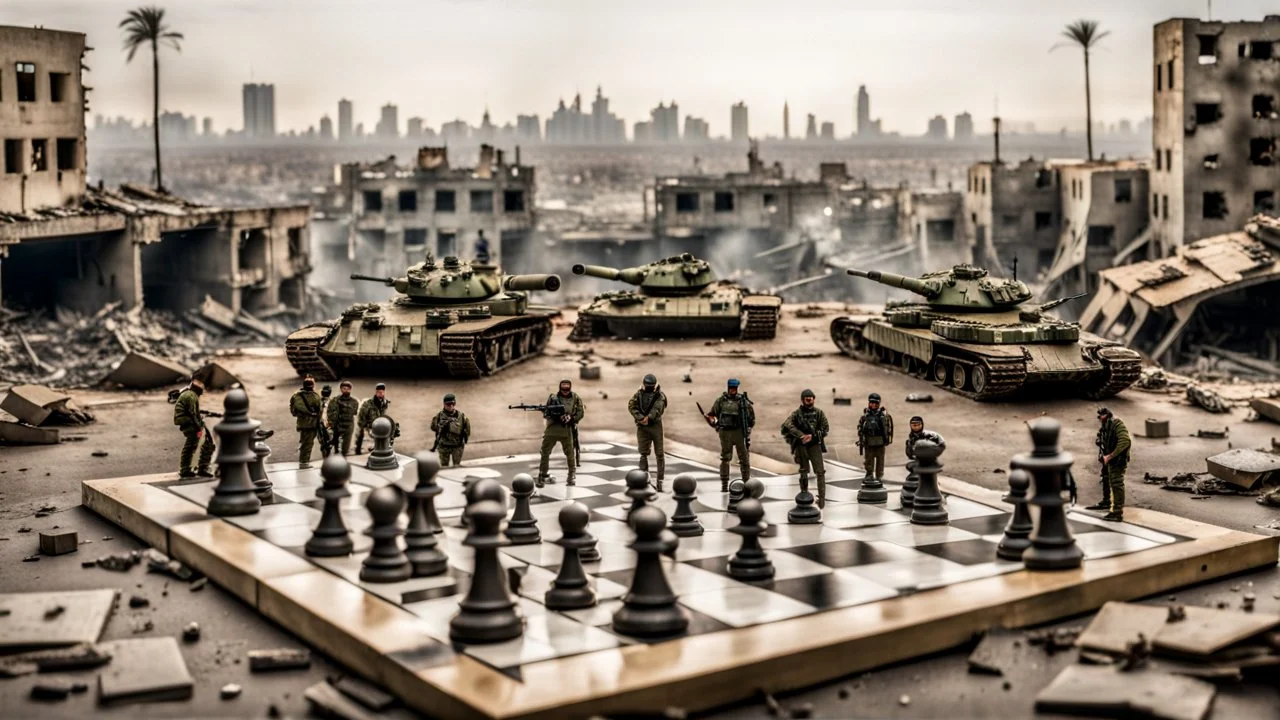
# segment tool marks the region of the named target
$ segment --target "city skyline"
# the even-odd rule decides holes
[[[487,106],[500,125],[524,113],[549,117],[558,101],[603,85],[613,98],[612,111],[629,125],[646,120],[656,101],[676,99],[684,115],[707,119],[713,136],[730,135],[729,107],[740,99],[753,109],[752,136],[781,136],[784,101],[801,120],[810,113],[833,124],[837,138],[852,134],[857,86],[865,84],[877,99],[873,111],[884,131],[919,136],[929,117],[972,113],[978,133],[986,133],[998,99],[1000,115],[1032,123],[1045,132],[1083,130],[1083,79],[1078,49],[1069,46],[1050,53],[1064,25],[1079,16],[1095,18],[1112,34],[1093,55],[1095,119],[1107,124],[1150,115],[1152,77],[1148,69],[1153,23],[1175,16],[1203,16],[1202,0],[1116,4],[1087,0],[1065,12],[1048,2],[917,0],[889,8],[813,0],[779,11],[764,2],[701,3],[691,10],[664,0],[641,7],[548,0],[512,5],[495,1],[413,3],[389,0],[371,5],[353,19],[347,5],[334,2],[212,0],[201,4],[169,3],[167,20],[186,36],[182,52],[169,54],[162,65],[162,109],[212,118],[217,128],[239,128],[241,86],[252,81],[276,85],[277,129],[303,131],[334,111],[337,97],[352,99],[357,121],[372,129],[384,104],[398,105],[402,117],[421,117],[433,128],[460,117],[472,125]],[[95,49],[87,58],[94,114],[143,118],[149,115],[150,76],[143,68],[125,64],[116,24],[133,2],[102,0],[89,6],[67,0],[11,0],[0,13],[0,23],[57,27],[84,32]],[[1269,10],[1261,0],[1220,0],[1213,9],[1217,18],[1260,18]],[[459,29],[433,39],[433,55],[468,61],[442,64],[423,57],[414,41],[424,24]]]

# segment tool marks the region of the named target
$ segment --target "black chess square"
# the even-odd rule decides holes
[[[859,566],[895,560],[897,556],[885,552],[868,543],[850,539],[800,546],[792,548],[779,548],[779,550],[791,553],[833,568],[841,568]]]
[[[825,610],[846,605],[856,598],[851,589],[863,582],[850,583],[846,578],[853,575],[845,576],[835,573],[823,573],[771,582],[760,587],[810,605],[820,610]]]
[[[624,504],[626,501],[605,495],[598,495],[579,498],[575,498],[573,502],[579,503],[593,510],[602,507],[609,507]]]
[[[1012,515],[1006,512],[994,515],[989,515],[963,519],[951,522],[951,527],[972,532],[979,535],[993,535],[1002,534]]]
[[[915,549],[921,552],[964,565],[973,565],[992,562],[997,559],[996,550],[998,544],[978,537],[973,539],[919,546]]]

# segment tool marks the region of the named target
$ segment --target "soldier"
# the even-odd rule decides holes
[[[748,452],[750,431],[755,421],[754,406],[745,393],[739,393],[740,381],[734,377],[727,381],[727,388],[711,406],[705,417],[719,434],[721,449],[720,473],[722,492],[728,492],[729,468],[735,449],[737,453],[743,482],[750,479],[750,464]]]
[[[543,412],[546,424],[541,447],[539,471],[536,483],[537,487],[543,487],[546,482],[553,482],[548,473],[549,456],[552,449],[559,442],[566,456],[567,466],[567,485],[575,486],[577,424],[582,420],[585,412],[585,405],[579,396],[571,390],[572,384],[570,380],[565,379],[560,382],[558,393],[549,396],[545,404],[549,408]]]
[[[471,432],[471,425],[467,416],[456,408],[456,397],[452,392],[443,396],[443,408],[431,421],[430,429],[437,434],[432,450],[438,452],[441,466],[459,465],[462,460],[463,452]]]
[[[667,400],[653,374],[646,374],[643,379],[641,388],[634,393],[628,404],[628,408],[635,421],[637,442],[640,458],[640,469],[648,473],[648,456],[652,445],[656,460],[656,490],[662,493],[665,468],[665,458],[663,446],[663,436],[662,417],[667,405]]]
[[[178,426],[185,439],[180,458],[179,478],[206,477],[213,477],[210,467],[215,448],[212,438],[205,427],[202,413],[199,407],[199,399],[205,389],[202,380],[193,378],[189,384],[179,395],[176,401],[174,411],[174,424]],[[198,466],[193,470],[191,465],[198,446],[200,450]]]
[[[340,384],[340,396],[329,401],[326,414],[326,424],[332,432],[331,444],[333,449],[340,452],[344,456],[349,454],[352,436],[360,403],[357,399],[352,396],[352,382],[344,380]]]
[[[829,432],[829,422],[824,412],[815,406],[816,396],[812,390],[806,389],[801,392],[801,404],[787,419],[782,426],[782,432],[790,444],[795,459],[799,467],[801,492],[807,492],[810,467],[815,474],[818,488],[817,503],[819,508],[825,508],[825,471],[823,455],[826,451],[825,438]]]
[[[1114,417],[1108,408],[1102,407],[1097,412],[1100,426],[1095,443],[1098,447],[1103,483],[1103,501],[1089,509],[1108,509],[1103,519],[1110,521],[1122,521],[1125,498],[1124,478],[1126,469],[1131,457],[1131,441],[1129,433],[1122,421]]]
[[[891,445],[893,440],[893,418],[880,406],[881,396],[876,393],[871,393],[868,398],[868,405],[859,421],[857,428],[858,446],[864,456],[864,465],[866,476],[879,480],[883,480],[885,446]]]
[[[362,454],[365,433],[368,431],[374,420],[387,414],[387,409],[390,402],[385,396],[385,383],[378,383],[375,387],[375,392],[374,396],[366,400],[361,404],[358,417],[355,455]]]
[[[317,438],[317,431],[321,422],[322,400],[319,394],[314,390],[315,380],[310,374],[303,378],[302,388],[293,394],[290,400],[290,412],[296,419],[296,428],[299,433],[298,460],[300,467],[308,467],[312,450]]]
[[[908,437],[905,442],[905,453],[908,459],[915,459],[914,448],[916,443],[921,440],[928,440],[936,444],[942,449],[946,447],[944,438],[938,433],[930,430],[925,430],[922,416],[915,416],[910,419],[909,424],[910,432]]]

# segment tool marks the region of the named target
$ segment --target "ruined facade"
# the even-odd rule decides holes
[[[1020,277],[1032,278],[1040,270],[1048,269],[1054,259],[1061,217],[1058,177],[1050,163],[1027,158],[1014,166],[1000,161],[980,162],[970,167],[968,174],[963,217],[965,237],[976,262],[997,274],[1011,275],[1016,263]]]
[[[1112,266],[1146,258],[1146,245],[1151,233],[1148,199],[1149,172],[1145,164],[1130,160],[1064,164],[1057,167],[1060,187],[1061,228],[1054,262],[1045,279],[1050,295],[1072,295],[1096,292],[1098,285],[1098,271]],[[1070,316],[1084,304],[1062,307],[1058,314]]]
[[[1260,22],[1209,22],[1191,19],[1171,19],[1154,26],[1154,96],[1153,151],[1155,160],[1150,184],[1153,237],[1157,254],[1166,255],[1179,245],[1239,228],[1253,213],[1276,214],[1280,204],[1280,65],[1280,15],[1270,15]]]

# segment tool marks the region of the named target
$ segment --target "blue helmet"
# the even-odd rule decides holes
[[[740,381],[736,378],[730,378],[727,382],[727,387],[732,388],[736,388],[740,386]]]

